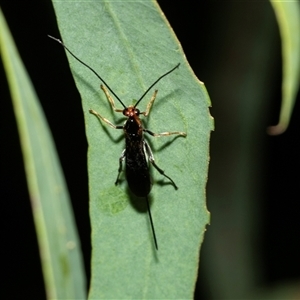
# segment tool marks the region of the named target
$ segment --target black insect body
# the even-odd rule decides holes
[[[124,134],[125,136],[126,146],[119,159],[119,166],[117,178],[115,184],[117,185],[119,181],[119,177],[122,171],[124,158],[126,166],[125,170],[127,182],[132,193],[138,197],[144,197],[146,201],[156,249],[158,249],[156,237],[149,204],[148,197],[151,190],[152,184],[148,165],[148,161],[154,166],[157,171],[165,177],[170,180],[175,189],[177,189],[175,182],[168,176],[156,165],[150,146],[144,138],[144,132],[156,137],[174,135],[186,136],[186,133],[177,131],[173,132],[154,133],[149,130],[144,128],[139,115],[148,116],[148,115],[157,95],[157,91],[156,89],[147,106],[146,111],[142,112],[136,107],[153,86],[164,77],[179,67],[179,64],[169,71],[158,78],[146,91],[136,103],[134,106],[126,107],[120,99],[111,89],[101,77],[90,67],[78,58],[59,40],[50,36],[48,36],[58,42],[77,60],[88,68],[105,84],[100,86],[115,112],[122,112],[127,119],[123,126],[116,126],[107,119],[103,117],[97,112],[93,110],[89,110],[89,112],[114,129],[123,129]],[[117,109],[113,99],[109,94],[108,90],[115,96],[124,109]]]
[[[130,190],[132,191],[132,193],[139,197],[143,197],[147,196],[150,192],[152,185],[150,176],[148,168],[148,164],[145,153],[145,143],[143,139],[143,133],[140,126],[135,119],[128,119],[124,127],[124,130],[126,138],[126,146],[124,155],[126,160],[126,176]],[[122,163],[122,159],[120,162]]]

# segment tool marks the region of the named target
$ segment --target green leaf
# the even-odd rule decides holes
[[[90,195],[90,211],[92,231],[92,275],[89,299],[108,298],[135,298],[139,299],[152,298],[192,298],[198,270],[200,248],[206,225],[209,221],[209,214],[206,208],[205,195],[209,156],[209,137],[214,124],[208,109],[210,101],[204,85],[199,82],[188,65],[180,45],[156,3],[152,1],[73,1],[53,1],[63,42],[74,54],[97,71],[127,106],[133,104],[157,78],[180,62],[180,67],[164,78],[148,93],[138,107],[143,112],[155,89],[158,89],[158,94],[149,116],[142,120],[145,127],[154,132],[177,131],[187,131],[187,138],[174,136],[154,138],[149,135],[145,136],[151,147],[157,163],[179,186],[177,192],[168,181],[150,166],[154,182],[150,196],[151,210],[157,237],[159,250],[155,250],[145,199],[135,197],[129,192],[123,172],[121,176],[121,183],[115,187],[120,154],[124,148],[124,138],[121,130],[114,130],[89,113],[89,109],[93,109],[116,125],[122,125],[126,118],[120,113],[114,113],[100,87],[99,79],[88,69],[68,55],[69,60],[76,84],[81,94],[86,123],[86,132],[89,145],[88,156]],[[122,109],[121,103],[116,102],[116,107]]]
[[[1,10],[0,11],[0,52],[7,76],[20,136],[29,191],[38,240],[46,288],[47,298],[52,299],[85,299],[86,290],[83,264],[80,249],[80,243],[77,235],[68,193],[54,145],[47,123],[28,75],[21,60]]]
[[[298,1],[274,1],[270,0],[277,19],[281,37],[282,49],[283,78],[282,81],[282,103],[279,122],[276,126],[272,126],[268,128],[268,133],[274,135],[283,133],[288,127],[292,112],[299,88],[300,82],[300,35],[299,31],[300,25],[300,6]]]

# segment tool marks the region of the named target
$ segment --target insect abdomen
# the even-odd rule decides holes
[[[133,147],[133,145],[126,145],[126,177],[129,187],[133,194],[139,197],[143,197],[147,196],[150,192],[152,185],[147,161],[144,152],[143,147],[141,142],[139,140],[137,147]],[[132,149],[136,149],[133,152]]]

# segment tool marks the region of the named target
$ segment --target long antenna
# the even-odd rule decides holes
[[[125,110],[126,108],[126,107],[119,97],[118,97],[105,81],[103,79],[95,70],[81,60],[66,47],[62,41],[49,35],[48,36],[48,37],[54,40],[62,45],[75,59],[92,71],[105,85],[109,90],[117,99],[122,105],[124,108]]]
[[[150,207],[147,195],[146,197],[146,200],[148,212],[150,221],[153,234],[155,246],[156,248],[157,251],[158,249],[158,248],[156,236],[154,227],[152,219]]]
[[[134,106],[135,109],[139,103],[149,91],[150,89],[164,77],[172,72],[177,68],[178,68],[180,64],[179,62],[176,66],[169,71],[164,74],[157,79],[144,93],[137,102]]]

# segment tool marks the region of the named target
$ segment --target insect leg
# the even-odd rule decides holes
[[[150,147],[148,143],[144,140],[143,143],[144,143],[144,147],[147,153],[148,157],[148,158],[151,163],[156,169],[159,173],[169,179],[173,185],[176,190],[178,189],[177,185],[175,183],[170,177],[165,174],[163,170],[156,165],[154,157]]]
[[[89,112],[94,115],[100,120],[101,120],[106,123],[111,127],[115,129],[123,129],[123,126],[117,126],[113,124],[107,119],[103,117],[97,112],[94,110],[90,109]]]
[[[110,103],[112,107],[115,112],[123,112],[123,109],[117,109],[115,106],[114,100],[113,99],[110,95],[108,91],[105,87],[105,86],[101,84],[100,87],[102,89],[105,94],[107,99]]]
[[[145,129],[143,129],[143,131],[155,137],[167,136],[172,135],[177,135],[186,136],[188,135],[184,132],[174,131],[176,132],[167,132],[159,133],[155,133],[149,130]]]
[[[126,150],[125,148],[122,152],[122,153],[119,159],[119,166],[117,178],[115,182],[115,185],[119,184],[118,183],[120,174],[122,171],[123,166],[122,165],[124,158],[125,160],[125,154]]]
[[[154,101],[155,101],[158,90],[155,90],[155,91],[148,104],[145,112],[141,112],[141,114],[145,115],[143,116],[148,116],[149,113]]]

